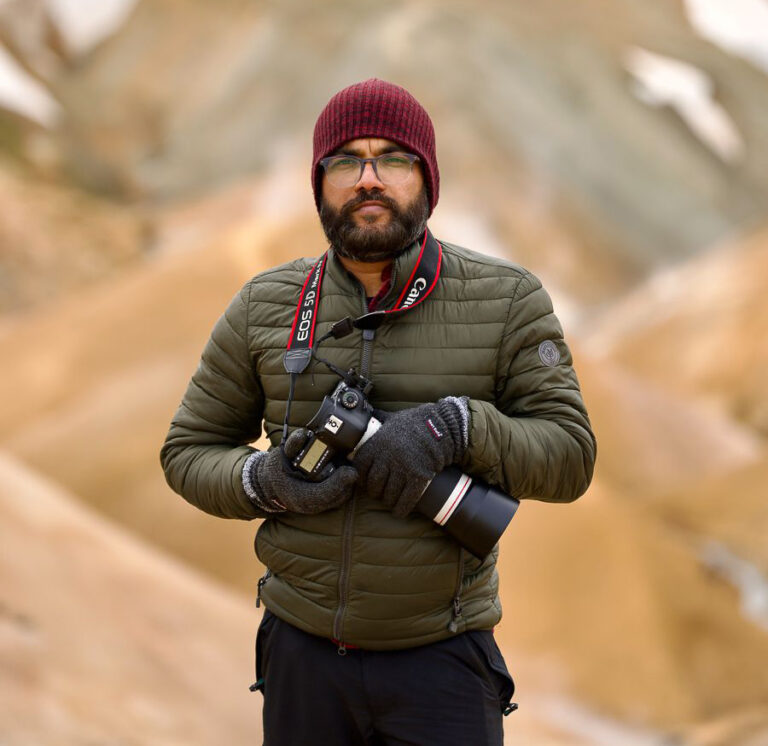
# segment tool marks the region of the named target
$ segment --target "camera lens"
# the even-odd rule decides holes
[[[359,396],[356,392],[348,390],[349,391],[344,392],[341,398],[341,403],[344,407],[348,409],[352,409],[356,407],[359,401]]]

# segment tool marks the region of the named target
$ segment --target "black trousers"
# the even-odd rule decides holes
[[[503,746],[502,715],[514,691],[514,684],[490,630],[470,631],[437,643],[399,651],[371,651],[349,648],[343,656],[329,639],[309,635],[266,611],[258,632],[256,646],[257,679],[264,695],[264,746],[486,746]]]

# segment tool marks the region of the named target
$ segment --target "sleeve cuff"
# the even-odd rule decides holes
[[[258,463],[262,458],[266,456],[266,452],[256,450],[248,457],[244,463],[242,473],[242,484],[245,492],[250,501],[260,509],[266,512],[275,513],[283,512],[286,510],[283,506],[277,507],[269,503],[261,497],[253,481],[253,476]]]
[[[464,396],[460,397],[448,396],[442,400],[454,404],[458,410],[461,422],[462,450],[468,448],[469,438],[470,414],[468,404],[468,397]]]

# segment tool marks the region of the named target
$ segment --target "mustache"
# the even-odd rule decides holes
[[[390,209],[396,215],[399,211],[398,206],[394,199],[382,194],[377,190],[363,191],[359,193],[342,207],[339,214],[344,217],[348,217],[355,208],[362,203],[369,201],[376,201],[380,202]]]

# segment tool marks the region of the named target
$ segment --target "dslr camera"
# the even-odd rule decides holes
[[[441,526],[461,545],[481,560],[490,553],[516,511],[519,501],[496,488],[462,473],[459,468],[452,466],[437,474],[425,489],[416,507],[423,514]],[[355,452],[382,427],[367,397],[373,387],[371,382],[350,369],[346,372],[331,394],[325,396],[318,410],[306,426],[311,433],[301,452],[291,461],[307,480],[321,481],[346,460],[353,460]]]

